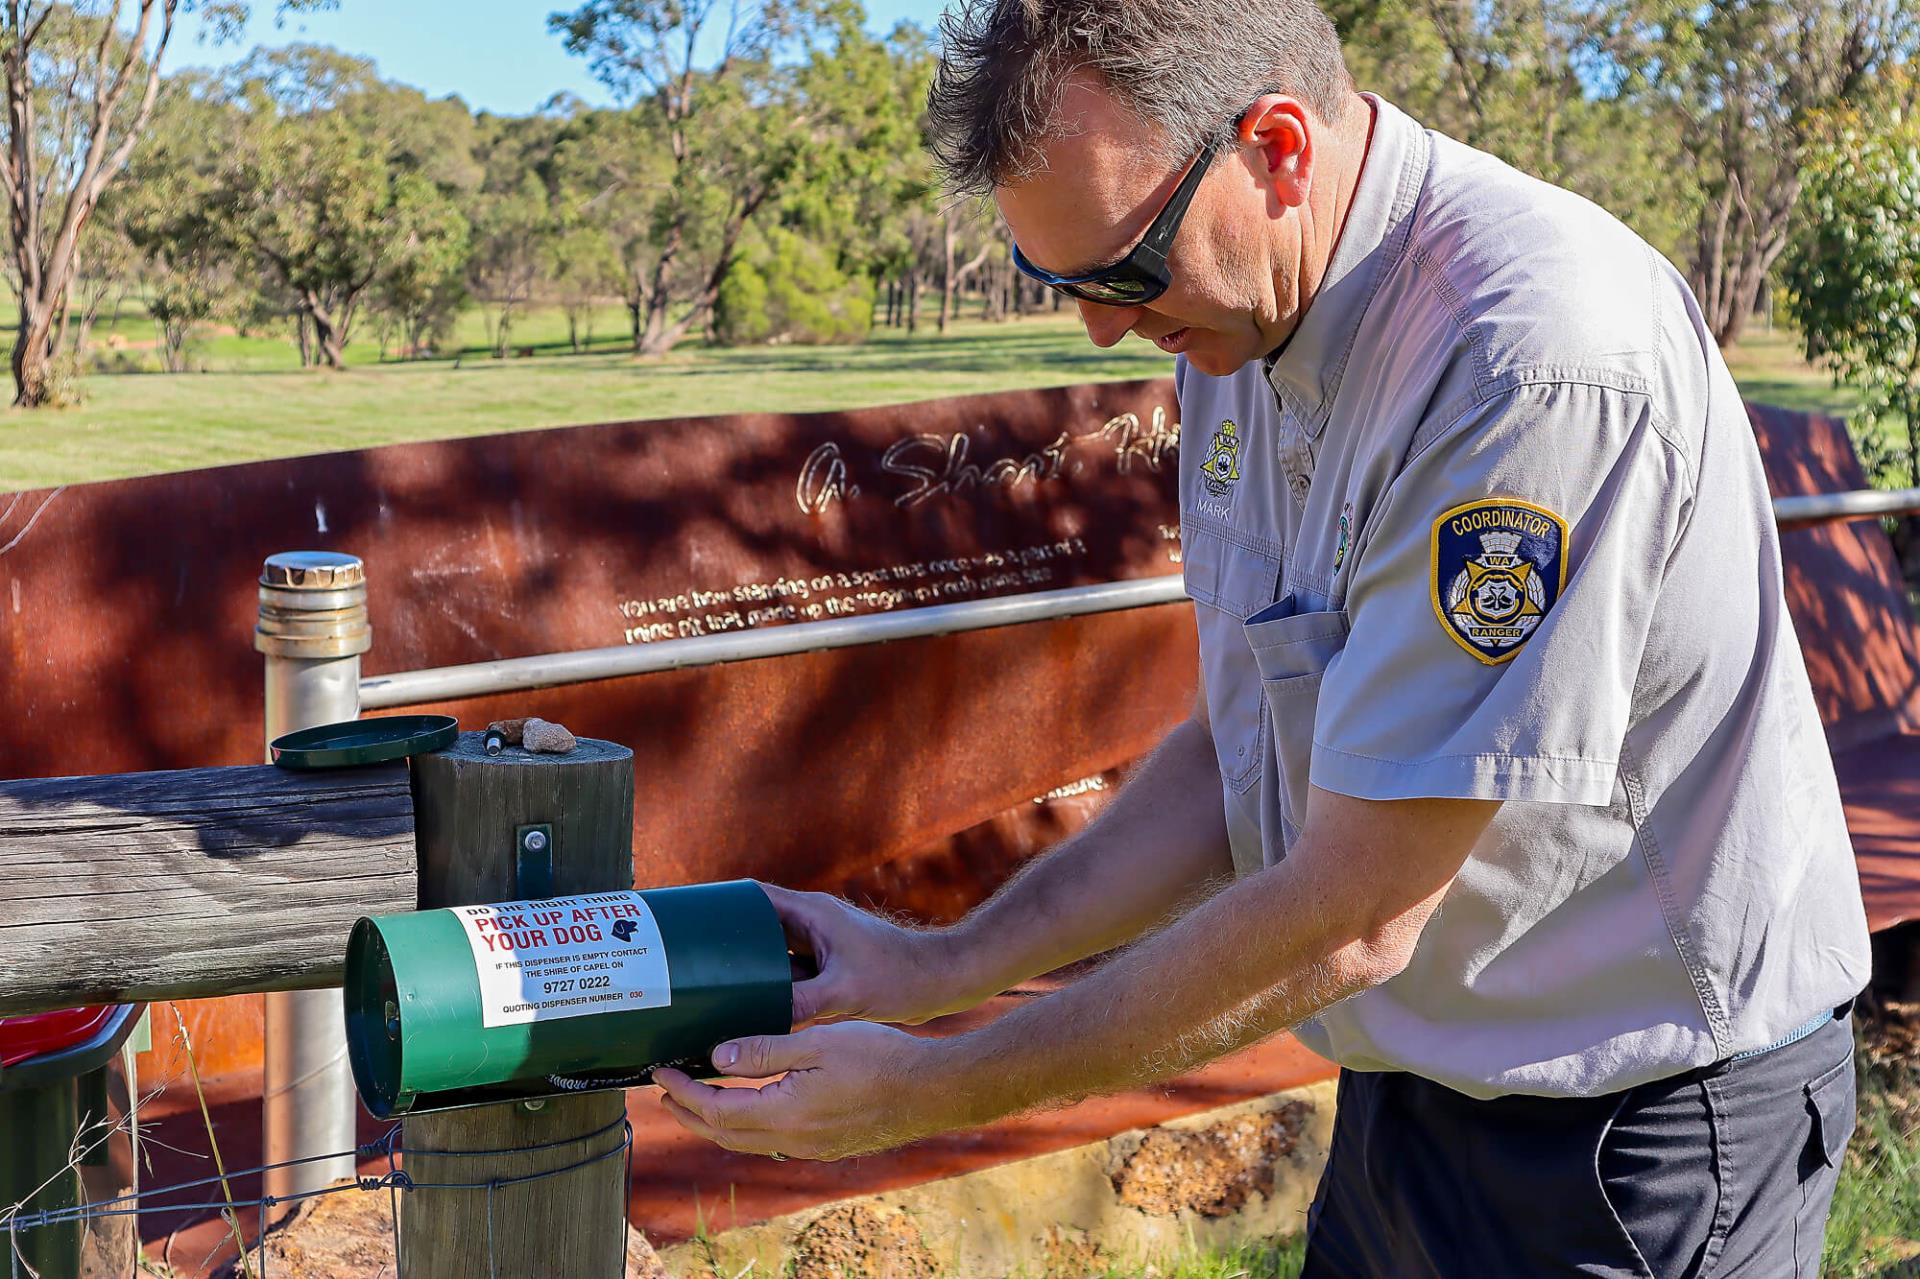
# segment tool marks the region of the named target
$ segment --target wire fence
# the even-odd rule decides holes
[[[456,1159],[519,1156],[579,1144],[590,1145],[618,1129],[619,1143],[563,1166],[516,1176],[464,1181],[421,1181],[406,1172],[400,1125],[395,1125],[380,1137],[353,1149],[230,1171],[89,1202],[30,1212],[11,1209],[3,1212],[9,1262],[8,1279],[37,1279],[20,1242],[29,1231],[152,1212],[214,1211],[227,1216],[240,1249],[234,1269],[245,1274],[250,1253],[259,1279],[268,1279],[270,1218],[276,1208],[336,1194],[386,1192],[396,1270],[402,1265],[399,1196],[426,1191],[486,1192],[487,1279],[498,1279],[498,1259],[495,1244],[495,1209],[500,1193],[515,1186],[576,1173],[618,1157],[624,1159],[626,1172],[622,1187],[623,1254],[630,1225],[630,1202],[624,1188],[631,1183],[633,1130],[625,1114],[595,1130],[533,1146],[508,1149],[417,1151],[421,1158]],[[234,1197],[231,1183],[266,1173],[349,1156],[358,1165],[384,1158],[386,1171],[299,1193]],[[240,1238],[238,1214],[243,1208],[257,1211],[256,1243],[249,1250]],[[197,1190],[202,1196],[182,1202],[155,1202]]]

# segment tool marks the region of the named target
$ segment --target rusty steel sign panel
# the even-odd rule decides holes
[[[341,549],[366,561],[374,638],[366,675],[772,626],[1177,572],[1176,479],[1179,430],[1169,381],[997,394],[859,411],[625,422],[375,449],[0,496],[0,777],[92,773],[257,761],[261,750],[261,669],[251,644],[259,563],[276,550]],[[1138,756],[1190,705],[1195,669],[1190,620],[1178,606],[990,632],[625,679],[440,706],[470,727],[500,715],[538,714],[635,747],[640,881],[659,884],[748,873],[792,883],[835,883],[903,855],[940,854],[948,837]]]

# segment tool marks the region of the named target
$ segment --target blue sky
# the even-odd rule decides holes
[[[191,15],[184,17],[168,62],[173,69],[221,65],[235,60],[253,47],[302,42],[326,44],[373,59],[384,78],[414,85],[435,97],[458,93],[471,106],[505,114],[522,114],[536,109],[556,92],[570,92],[593,104],[608,104],[610,94],[590,76],[584,60],[567,55],[560,40],[546,30],[548,13],[573,6],[557,0],[341,0],[336,11],[285,17],[276,25],[273,0],[256,0],[254,15],[240,44],[217,47],[203,41],[204,27]],[[882,33],[903,17],[931,29],[943,0],[867,0],[870,29]]]

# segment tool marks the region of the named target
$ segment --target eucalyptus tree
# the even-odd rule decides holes
[[[706,326],[750,220],[780,194],[814,122],[782,57],[832,25],[832,12],[815,0],[596,0],[591,0],[569,13],[554,13],[548,21],[571,52],[587,58],[594,73],[609,89],[645,115],[666,146],[663,181],[627,195],[650,207],[649,261],[635,350],[648,356],[669,350],[690,331]]]
[[[642,348],[647,304],[660,251],[656,237],[659,194],[670,181],[673,161],[657,116],[646,108],[590,111],[574,116],[555,147],[554,176],[572,226],[589,231],[603,242],[613,269],[608,291],[619,296],[628,313],[631,343],[636,353]]]
[[[469,229],[442,174],[435,175],[425,153],[408,150],[400,107],[425,100],[379,84],[369,63],[326,49],[295,46],[268,52],[236,72],[233,98],[249,118],[225,163],[210,199],[222,233],[236,250],[252,257],[270,284],[291,300],[304,331],[311,331],[315,361],[340,368],[356,314],[380,280],[413,270],[437,277],[461,251]]]
[[[1920,8],[1911,0],[1719,0],[1711,5],[1675,8],[1651,75],[1653,99],[1680,123],[1688,173],[1701,190],[1687,257],[1688,274],[1716,339],[1725,345],[1737,341],[1766,290],[1775,265],[1790,245],[1793,211],[1802,187],[1802,162],[1811,123],[1820,114],[1861,102],[1871,95],[1881,71],[1908,61],[1920,48]]]
[[[187,344],[196,329],[223,311],[238,311],[244,304],[243,270],[236,269],[237,254],[218,222],[212,199],[223,167],[245,127],[245,116],[226,98],[218,80],[191,72],[169,77],[159,97],[152,128],[129,163],[126,178],[103,205],[103,214],[137,254],[149,315],[157,327],[164,364],[169,373],[184,371]],[[88,235],[106,228],[97,222]]]
[[[250,6],[239,0],[117,0],[5,0],[0,5],[0,78],[5,84],[6,110],[0,131],[0,185],[8,204],[10,274],[18,296],[18,330],[11,358],[16,404],[31,407],[47,402],[50,371],[66,356],[69,321],[86,228],[108,189],[121,177],[152,117],[179,14],[197,7],[219,35],[231,37],[245,21]],[[333,0],[281,0],[281,11],[331,7]]]
[[[1827,364],[1837,379],[1861,391],[1865,418],[1902,429],[1891,449],[1879,437],[1865,436],[1862,452],[1877,480],[1887,482],[1893,463],[1904,462],[1904,482],[1920,489],[1920,118],[1910,101],[1879,112],[1852,110],[1828,113],[1816,124],[1806,159],[1796,250],[1787,260],[1786,280],[1789,311],[1803,338],[1809,358]]]
[[[1670,12],[1670,0],[1328,0],[1327,8],[1344,36],[1348,60],[1361,87],[1379,91],[1428,124],[1533,174],[1591,198],[1625,220],[1663,252],[1681,261],[1699,201],[1692,173],[1680,162],[1679,127],[1670,105],[1649,101],[1647,76],[1660,67],[1670,19],[1690,31],[1693,17]]]

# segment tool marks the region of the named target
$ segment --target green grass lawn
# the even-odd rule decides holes
[[[496,360],[486,354],[486,316],[475,310],[462,316],[453,336],[461,358],[381,363],[375,336],[364,330],[348,349],[348,370],[300,370],[288,338],[211,333],[189,348],[196,372],[174,375],[151,372],[94,373],[85,378],[86,403],[73,409],[0,412],[0,492],[375,445],[603,421],[756,411],[805,411],[869,406],[999,390],[1167,375],[1173,361],[1135,338],[1108,352],[1092,347],[1070,312],[996,324],[961,320],[947,337],[882,330],[861,346],[714,348],[692,343],[658,360],[636,361],[624,349],[625,313],[605,307],[593,316],[593,350],[570,354],[563,316],[554,308],[529,312],[515,325],[511,345],[536,355]],[[1801,360],[1788,334],[1756,333],[1728,358],[1748,398],[1800,408],[1845,412],[1852,401]],[[153,326],[131,305],[95,329],[93,352],[120,367],[155,365]]]
[[[1755,327],[1738,345],[1724,352],[1729,367],[1747,400],[1803,411],[1846,415],[1858,405],[1858,396],[1848,388],[1835,388],[1828,373],[1806,363],[1800,352],[1797,333],[1779,326],[1769,332]]]
[[[222,337],[210,345],[232,357],[209,361],[218,372],[92,375],[85,380],[87,402],[73,409],[0,412],[0,491],[385,444],[603,421],[759,411],[803,411],[869,406],[989,391],[1168,375],[1173,361],[1144,342],[1131,340],[1110,352],[1091,347],[1072,318],[1063,314],[1000,324],[961,322],[945,337],[884,333],[861,346],[713,348],[692,344],[659,359],[638,361],[622,350],[569,355],[556,316],[533,317],[520,336],[556,338],[534,358],[493,359],[487,356],[350,366],[346,371],[299,370],[291,345],[271,339]],[[287,368],[258,367],[270,357],[284,357]]]

